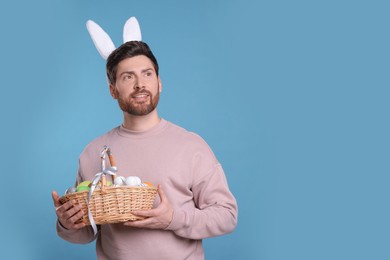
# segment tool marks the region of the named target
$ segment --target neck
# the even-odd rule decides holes
[[[160,121],[158,114],[156,109],[147,115],[143,116],[137,116],[131,115],[125,112],[124,113],[124,118],[123,127],[130,130],[135,131],[146,131],[152,128],[157,125]]]

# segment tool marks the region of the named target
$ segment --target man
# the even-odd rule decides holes
[[[92,179],[100,170],[100,159],[98,155],[104,145],[109,146],[114,153],[119,175],[125,176],[134,175],[140,177],[142,181],[149,181],[159,186],[156,207],[150,210],[133,212],[135,215],[144,216],[144,220],[132,221],[124,223],[100,225],[96,237],[91,227],[81,223],[75,224],[87,212],[82,212],[80,206],[70,201],[61,206],[57,192],[53,191],[52,195],[58,219],[57,224],[58,235],[69,242],[78,243],[88,243],[96,239],[97,257],[103,259],[204,259],[202,239],[225,234],[233,231],[237,223],[237,205],[234,197],[229,190],[223,170],[209,147],[201,137],[159,117],[157,107],[162,87],[157,61],[146,43],[139,41],[129,41],[120,46],[109,55],[106,68],[111,96],[116,99],[123,113],[123,124],[91,142],[80,155],[77,183]]]

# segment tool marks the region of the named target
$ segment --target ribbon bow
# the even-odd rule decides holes
[[[108,174],[112,176],[115,176],[117,172],[117,168],[114,164],[110,148],[108,146],[104,146],[100,156],[101,160],[101,172],[97,173],[92,181],[90,190],[88,194],[88,215],[90,223],[93,229],[95,236],[97,233],[97,227],[94,221],[89,205],[91,197],[99,182],[100,180],[102,183],[102,192],[104,192],[105,178],[106,175]],[[111,165],[110,167],[106,167],[105,160],[106,162],[106,157],[108,154]]]

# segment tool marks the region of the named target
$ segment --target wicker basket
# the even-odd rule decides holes
[[[152,208],[157,189],[156,187],[125,187],[106,187],[105,191],[101,190],[95,190],[90,199],[89,205],[92,216],[96,224],[102,224],[117,223],[129,221],[133,221],[143,219],[143,217],[133,215],[132,212],[136,210],[147,210]],[[88,225],[90,225],[90,223],[87,212],[88,212],[88,191],[82,191],[65,195],[59,199],[62,204],[70,200],[76,200],[82,207],[84,214],[83,218],[78,221],[78,223],[83,222]]]
[[[93,220],[95,224],[101,224],[118,223],[143,219],[144,217],[137,216],[131,213],[136,210],[147,210],[152,209],[157,190],[157,187],[143,186],[106,186],[106,176],[104,174],[100,180],[101,188],[94,189],[89,202],[89,207]],[[81,205],[85,216],[76,223],[80,223],[82,222],[88,225],[91,225],[88,215],[88,191],[79,191],[81,192],[70,193],[60,198],[60,202],[63,204],[70,200],[74,200]],[[105,169],[105,160],[107,154],[111,166],[116,167],[114,159],[110,149],[108,146],[104,146],[101,156],[102,169]]]

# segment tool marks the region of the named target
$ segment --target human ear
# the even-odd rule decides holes
[[[162,82],[160,76],[158,76],[158,87],[160,94],[162,91]]]
[[[113,98],[116,99],[118,98],[117,91],[115,87],[115,85],[114,87],[111,83],[109,86],[110,93]]]

